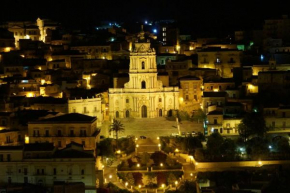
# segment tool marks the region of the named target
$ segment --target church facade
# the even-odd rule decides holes
[[[109,110],[111,118],[150,118],[161,117],[169,115],[170,116],[174,110],[178,110],[179,106],[179,87],[164,87],[161,81],[157,79],[157,75],[156,54],[154,49],[150,47],[150,43],[145,40],[143,30],[139,36],[139,40],[135,43],[130,55],[129,82],[125,83],[124,88],[109,88]]]

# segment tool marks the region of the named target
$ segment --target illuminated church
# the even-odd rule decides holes
[[[150,118],[161,117],[169,115],[175,110],[178,110],[179,106],[179,91],[178,87],[164,87],[161,81],[157,79],[157,75],[156,54],[154,48],[150,48],[150,42],[145,39],[143,29],[139,34],[138,40],[133,45],[132,51],[130,53],[129,82],[125,83],[124,88],[109,88],[109,110],[111,118]]]

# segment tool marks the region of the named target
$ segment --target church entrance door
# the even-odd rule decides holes
[[[147,118],[147,106],[143,105],[141,109],[142,114],[141,112],[142,115],[142,118]]]

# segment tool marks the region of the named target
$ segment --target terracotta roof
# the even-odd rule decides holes
[[[71,114],[67,114],[50,118],[40,120],[31,122],[30,123],[40,124],[53,123],[90,123],[96,121],[97,118],[77,113],[69,113]]]

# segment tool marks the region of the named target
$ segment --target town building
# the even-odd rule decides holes
[[[99,130],[97,128],[97,118],[89,116],[76,113],[72,113],[39,120],[33,121],[28,123],[28,131],[29,143],[53,143],[56,147],[60,148],[64,148],[68,144],[72,142],[78,143],[83,145],[84,149],[89,150],[96,150],[96,143],[98,139]]]
[[[143,29],[139,35],[139,40],[134,45],[133,49],[130,54],[129,82],[125,83],[124,88],[109,88],[109,109],[111,118],[122,118],[126,117],[143,118],[149,118],[162,117],[167,115],[171,115],[173,110],[178,110],[179,106],[179,92],[178,87],[163,87],[162,82],[157,79],[157,70],[155,50],[150,47],[150,43],[146,41]]]

